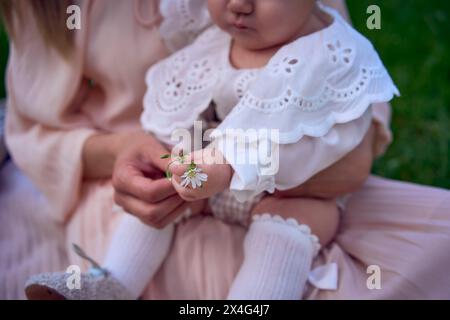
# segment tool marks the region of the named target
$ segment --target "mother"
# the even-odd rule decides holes
[[[82,8],[82,29],[71,33],[65,28],[65,9],[72,1],[47,0],[38,2],[2,1],[13,41],[8,70],[7,144],[15,162],[47,198],[51,206],[51,215],[44,218],[66,225],[66,244],[78,243],[97,259],[101,260],[118,217],[112,213],[114,186],[116,202],[148,224],[159,227],[171,222],[189,205],[177,197],[167,181],[160,178],[165,162],[158,157],[166,151],[156,140],[138,130],[144,90],[144,74],[151,65],[169,54],[156,26],[161,22],[156,1],[118,1],[96,0],[75,1]],[[315,263],[336,262],[339,266],[339,289],[335,291],[320,291],[309,288],[307,298],[449,298],[450,274],[445,271],[450,261],[447,249],[450,242],[450,200],[447,192],[388,181],[372,177],[351,199],[338,236],[334,244],[325,249]],[[147,291],[147,298],[213,299],[225,297],[229,286],[241,262],[243,230],[208,217],[197,217],[179,226],[170,255]],[[388,143],[390,137],[381,129],[389,120],[389,106],[379,105],[373,127],[362,144],[343,162],[337,164],[299,188],[286,194],[307,194],[310,189],[320,190],[325,198],[346,192],[346,172],[357,170],[362,178],[366,176],[374,156],[378,155]],[[366,267],[374,264],[381,268],[382,290],[370,290],[367,285]],[[328,1],[345,12],[342,1]],[[343,164],[357,162],[367,164],[358,168]],[[72,263],[83,264],[74,256],[69,256]],[[168,198],[176,198],[176,207],[169,204]],[[198,210],[199,204],[193,204],[193,209]]]

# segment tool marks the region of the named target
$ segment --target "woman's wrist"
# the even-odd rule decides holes
[[[133,132],[113,133],[102,133],[96,134],[88,138],[85,143],[83,149],[83,175],[84,179],[102,179],[111,178],[115,162],[120,153],[132,142],[134,143],[144,137],[149,138],[143,131],[137,131]]]
[[[109,138],[111,144],[109,152],[114,160],[114,162],[124,149],[136,143],[140,143],[144,139],[148,139],[153,137],[142,131],[133,131],[131,132],[124,132],[111,134]]]

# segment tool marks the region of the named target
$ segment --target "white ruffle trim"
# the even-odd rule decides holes
[[[265,213],[260,215],[255,215],[252,217],[252,221],[257,222],[264,222],[277,223],[293,227],[297,230],[302,234],[306,236],[310,239],[314,249],[314,258],[318,254],[321,248],[318,237],[312,233],[310,227],[304,224],[300,224],[296,219],[292,218],[285,219],[279,215],[273,215],[269,213]]]
[[[301,116],[311,112],[304,109],[295,114],[290,115],[282,110],[275,112],[267,110],[264,106],[269,104],[282,106],[286,109],[292,109],[296,108],[295,104],[302,99],[298,97],[292,98],[292,102],[289,106],[288,97],[278,98],[273,99],[269,102],[263,99],[244,97],[235,109],[229,114],[228,118],[211,133],[210,137],[215,139],[228,136],[227,131],[231,133],[233,139],[236,131],[229,129],[244,130],[265,130],[268,134],[263,137],[270,137],[270,130],[275,130],[280,134],[275,136],[278,140],[273,142],[280,144],[289,144],[298,142],[304,136],[316,137],[316,138],[324,136],[336,125],[350,122],[359,118],[367,111],[372,104],[386,102],[392,100],[395,95],[399,95],[397,88],[393,85],[390,77],[386,74],[382,81],[384,88],[377,93],[373,94],[366,92],[361,94],[358,99],[349,102],[349,106],[339,103],[334,111],[331,105],[335,102],[329,101],[328,113],[322,117],[319,115],[309,123],[305,120],[295,123],[291,122],[292,126],[288,124],[289,119],[305,119]],[[251,135],[246,136],[248,143],[254,142]],[[261,123],[254,123],[259,119]],[[247,104],[246,101],[251,101],[251,104]],[[253,122],[249,122],[248,119],[253,119]],[[255,135],[256,139],[260,137]]]
[[[338,289],[338,265],[335,263],[327,263],[329,264],[319,266],[309,271],[308,280],[309,284],[321,290],[328,290],[333,291]],[[255,222],[279,223],[296,229],[303,235],[307,236],[310,239],[314,249],[314,253],[313,257],[317,256],[321,248],[318,237],[311,233],[311,229],[306,225],[298,223],[296,219],[291,218],[285,219],[278,215],[273,215],[269,213],[265,213],[265,214],[253,216],[252,220]]]

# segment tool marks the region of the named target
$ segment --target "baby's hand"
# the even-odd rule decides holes
[[[210,151],[200,150],[184,157],[183,163],[175,162],[170,166],[169,170],[172,174],[172,184],[182,199],[190,202],[208,198],[227,189],[229,187],[232,174],[232,169],[230,165],[225,162],[222,155],[216,151],[213,156]]]

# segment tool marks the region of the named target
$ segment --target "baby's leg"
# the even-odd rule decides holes
[[[92,268],[86,273],[82,273],[75,284],[70,273],[62,272],[47,273],[30,276],[25,286],[25,292],[28,298],[34,300],[40,299],[58,300],[62,299],[79,300],[97,300],[138,299],[159,268],[169,251],[174,229],[173,223],[162,229],[157,229],[146,225],[136,218],[124,212],[120,207],[119,209],[123,216],[113,236],[102,267],[86,255],[81,248],[75,247],[77,254],[91,262]],[[81,290],[74,290],[69,284],[76,285],[77,282]],[[193,204],[194,212],[201,203]]]
[[[104,268],[108,270],[121,284],[125,286],[134,297],[138,298],[142,293],[168,254],[171,244],[174,226],[170,225],[161,230],[147,226],[137,219],[129,214],[124,214],[119,226],[114,234],[107,253],[104,263]]]
[[[337,231],[339,223],[339,212],[335,200],[330,200],[310,198],[278,198],[269,196],[261,200],[252,210],[252,216],[265,214],[266,213],[276,214],[286,219],[293,218],[300,224],[308,225],[311,230],[312,234],[316,235],[319,239],[320,244],[324,246],[328,245],[333,239]]]
[[[339,219],[339,215],[335,204],[331,201],[295,198],[289,199],[282,199],[271,197],[266,197],[251,211],[254,218],[244,241],[244,262],[231,287],[228,299],[300,299],[310,271],[312,261],[319,247],[317,238],[314,234],[318,236],[322,244],[327,244],[333,237],[337,229]],[[294,218],[298,223],[287,220]]]

